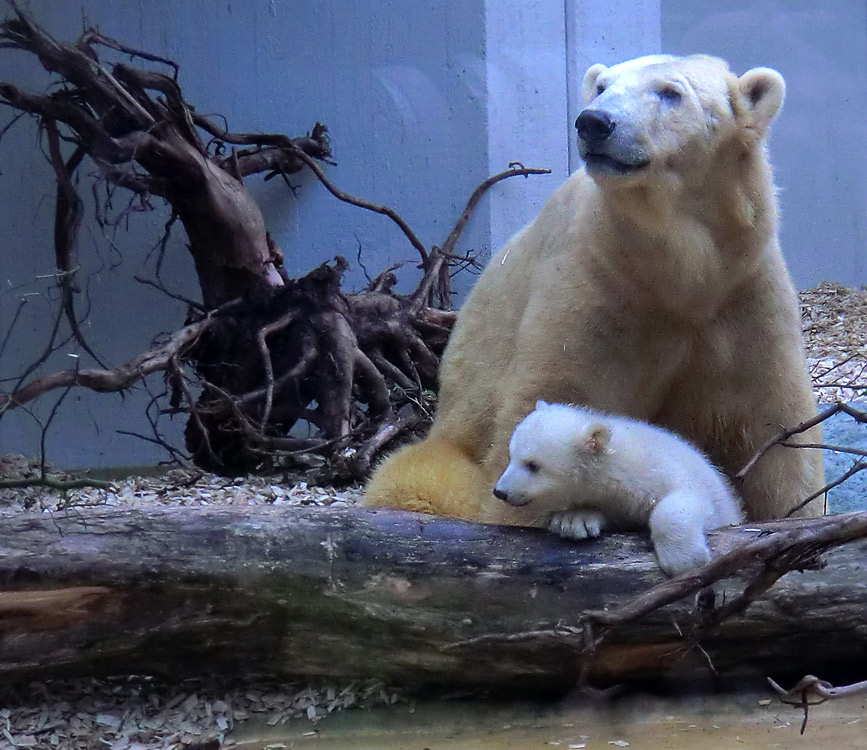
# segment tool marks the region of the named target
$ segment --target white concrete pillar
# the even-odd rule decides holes
[[[547,198],[569,173],[567,148],[564,138],[563,122],[567,119],[565,14],[564,3],[548,0],[486,0],[486,63],[488,106],[488,171],[493,174],[506,169],[510,161],[519,161],[526,166],[552,169],[552,175],[510,179],[494,187],[490,194],[491,251],[495,251],[535,216]]]
[[[526,166],[550,168],[553,174],[548,177],[514,178],[495,187],[490,194],[491,245],[494,252],[535,216],[546,199],[580,163],[575,146],[574,121],[581,107],[578,93],[585,70],[596,61],[608,64],[661,50],[660,0],[565,0],[561,3],[550,0],[486,0],[486,70],[488,105],[488,167],[491,175],[508,167],[509,161],[520,161]]]

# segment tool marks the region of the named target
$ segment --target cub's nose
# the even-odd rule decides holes
[[[575,125],[579,138],[589,144],[599,144],[608,138],[615,129],[615,122],[606,112],[599,110],[586,109],[579,114],[576,120]]]
[[[508,497],[508,493],[502,490],[495,487],[493,491],[494,496],[503,501],[507,501]]]

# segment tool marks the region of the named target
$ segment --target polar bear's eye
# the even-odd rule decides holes
[[[540,465],[535,461],[531,460],[527,460],[522,463],[524,467],[529,473],[533,474],[537,473],[540,469]]]
[[[605,90],[605,86],[601,84],[597,84],[596,91],[597,95],[601,95]]]
[[[680,102],[682,98],[682,95],[679,89],[671,85],[664,85],[658,91],[658,96],[664,101],[670,104],[676,104]]]

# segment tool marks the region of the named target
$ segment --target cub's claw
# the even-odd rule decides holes
[[[549,518],[547,526],[548,530],[566,539],[580,540],[599,537],[605,525],[604,515],[596,511],[580,510],[568,510],[553,513]]]

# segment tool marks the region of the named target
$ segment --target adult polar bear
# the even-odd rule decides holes
[[[798,302],[778,244],[776,200],[763,140],[784,99],[785,84],[778,72],[762,67],[735,78],[724,61],[706,56],[675,57],[648,56],[610,67],[593,65],[582,82],[586,107],[575,122],[585,166],[553,194],[537,218],[492,258],[461,311],[442,363],[439,410],[427,440],[401,449],[381,464],[368,485],[365,503],[502,523],[518,523],[509,506],[493,497],[492,487],[509,462],[508,441],[515,427],[540,399],[578,404],[659,424],[687,437],[730,475],[740,469],[768,437],[816,414],[801,339]],[[823,470],[819,451],[774,447],[748,475],[741,489],[746,514],[753,520],[779,517],[823,484]],[[819,427],[792,440],[819,441]],[[821,513],[819,499],[801,513]]]

